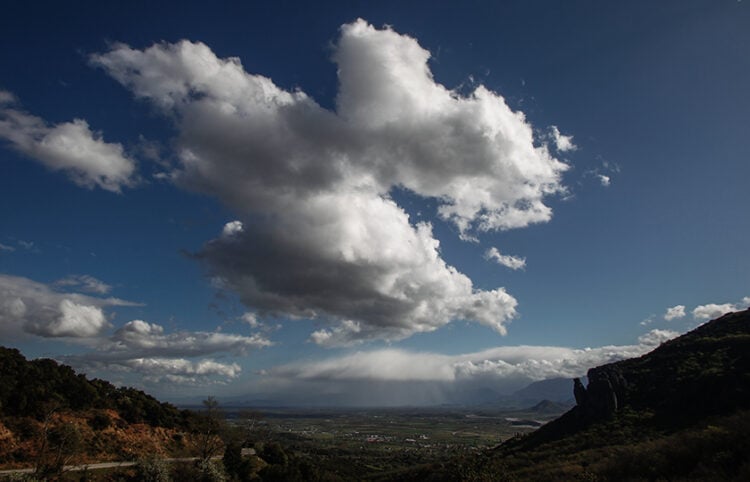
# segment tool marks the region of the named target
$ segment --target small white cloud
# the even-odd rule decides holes
[[[158,172],[154,174],[153,173],[153,178],[158,180],[165,181],[172,181],[173,179],[173,175],[169,173],[163,172]]]
[[[110,326],[101,308],[94,306],[78,304],[68,299],[65,299],[60,302],[59,308],[61,315],[51,323],[38,325],[35,334],[51,337],[91,337],[95,336]]]
[[[153,324],[140,320],[132,320],[121,327],[116,334],[116,337],[121,340],[129,340],[131,334],[138,339],[144,339],[144,337],[154,337],[162,335],[164,328],[157,324]],[[147,345],[154,346],[149,343],[144,343]]]
[[[133,306],[138,304],[115,298],[101,298],[78,293],[62,293],[44,284],[25,278],[6,275],[0,275],[0,331],[12,336],[21,331],[45,337],[73,337],[86,338],[95,336],[108,327],[107,317],[104,312],[104,308],[119,306]]]
[[[698,306],[692,312],[694,318],[698,320],[708,320],[713,319],[730,312],[737,311],[737,307],[733,304],[730,303],[718,304],[712,303]]]
[[[11,246],[5,245],[1,243],[0,244],[0,251],[13,252],[15,251],[15,248]]]
[[[243,222],[236,220],[226,223],[222,231],[222,236],[226,237],[230,237],[243,232],[244,228],[243,227]]]
[[[507,267],[513,270],[525,269],[526,265],[526,258],[524,258],[508,255],[502,255],[496,247],[492,247],[486,251],[484,255],[485,259],[492,260],[503,266]]]
[[[561,152],[573,151],[577,149],[577,146],[573,142],[573,136],[562,135],[559,130],[557,126],[551,126],[551,130],[554,142],[557,150]]]
[[[664,319],[668,321],[685,317],[686,313],[685,311],[686,307],[683,305],[677,305],[667,309],[666,313],[664,315]]]
[[[10,92],[4,90],[0,90],[0,106],[1,106],[5,104],[12,104],[16,102],[17,100],[15,96]]]
[[[620,173],[621,170],[619,165],[613,162],[606,161],[602,161],[600,166],[585,170],[583,173],[583,178],[592,177],[596,179],[601,186],[605,187],[609,187],[612,183],[613,176]]]
[[[65,357],[64,361],[87,371],[103,371],[121,373],[134,373],[139,375],[138,382],[154,385],[158,383],[162,388],[166,385],[191,386],[205,386],[225,383],[239,376],[242,368],[236,363],[222,363],[209,358],[197,360],[191,360],[184,358],[156,357],[142,357],[126,359],[116,359],[104,361],[96,360],[87,360],[80,357]]]
[[[603,159],[602,164],[602,169],[606,171],[607,172],[616,173],[620,173],[621,169],[620,165],[615,162],[608,161]]]
[[[66,287],[75,287],[86,292],[100,294],[106,294],[110,292],[113,287],[92,276],[88,275],[71,275],[53,283],[57,286]]]
[[[0,102],[0,138],[5,138],[16,150],[54,170],[61,170],[67,173],[71,180],[82,187],[90,188],[97,187],[114,192],[120,192],[122,188],[135,185],[135,161],[126,156],[121,144],[104,142],[100,133],[91,131],[87,122],[81,119],[75,119],[71,122],[49,125],[42,119],[19,110],[13,109]]]
[[[326,347],[347,346],[358,344],[363,341],[359,335],[362,330],[362,326],[358,322],[350,320],[343,320],[338,325],[328,329],[317,330],[311,334],[309,340],[318,345]]]
[[[222,363],[209,359],[205,359],[197,361],[192,361],[182,358],[137,358],[112,363],[113,366],[121,366],[143,375],[145,380],[152,383],[161,383],[166,382],[179,385],[204,385],[217,382],[223,382],[238,377],[242,368],[236,363]]]
[[[246,312],[241,316],[241,320],[246,323],[252,328],[259,328],[263,324],[258,321],[256,313],[250,312]]]
[[[134,320],[127,323],[117,330],[111,338],[111,342],[100,347],[103,356],[121,358],[124,353],[130,358],[136,353],[140,356],[198,356],[227,351],[243,355],[248,349],[254,349],[271,346],[273,342],[260,335],[245,336],[216,332],[177,332],[166,334],[160,325],[146,322],[141,320]]]
[[[670,330],[666,330],[654,329],[638,338],[638,342],[642,345],[648,347],[652,347],[657,346],[664,342],[672,339],[680,335],[680,333]]]

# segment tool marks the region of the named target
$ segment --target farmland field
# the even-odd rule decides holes
[[[341,476],[354,475],[373,478],[416,465],[433,463],[454,455],[474,452],[494,446],[511,437],[531,431],[559,414],[539,414],[523,411],[503,411],[495,409],[435,408],[400,408],[396,409],[352,409],[264,410],[260,419],[256,421],[253,430],[258,443],[278,442],[289,452],[300,458],[308,458],[317,465],[332,470]],[[227,407],[230,423],[240,425],[248,423],[239,412]]]

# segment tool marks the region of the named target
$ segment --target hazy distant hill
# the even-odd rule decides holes
[[[550,414],[555,415],[564,412],[570,408],[570,405],[566,403],[562,403],[549,400],[542,400],[536,404],[532,407],[527,410],[541,415]]]
[[[512,409],[524,409],[535,405],[545,400],[555,402],[565,406],[565,411],[573,405],[573,396],[572,392],[573,380],[565,378],[556,378],[534,382],[510,394],[504,395],[490,387],[480,387],[462,390],[446,395],[446,405],[453,405],[471,407]]]
[[[562,416],[527,436],[512,439],[493,450],[475,457],[462,457],[437,467],[432,466],[411,472],[401,480],[662,480],[750,480],[750,439],[746,436],[750,428],[750,310],[725,315],[661,346],[644,356],[591,369],[588,373],[588,385],[576,389],[577,405]]]
[[[565,378],[555,378],[534,382],[524,388],[513,393],[512,399],[534,403],[538,403],[539,401],[546,400],[557,402],[573,402],[573,394],[572,390],[573,384],[573,379]]]

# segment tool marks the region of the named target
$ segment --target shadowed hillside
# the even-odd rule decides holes
[[[581,384],[576,384],[576,407],[523,442],[527,445],[532,445],[573,433],[594,423],[612,420],[625,413],[640,413],[650,427],[672,430],[686,427],[709,416],[729,414],[739,409],[750,409],[750,309],[742,312],[731,313],[705,324],[682,336],[664,343],[653,351],[643,356],[594,368],[588,371],[588,385],[585,389]]]
[[[117,387],[106,381],[98,379],[88,380],[83,374],[78,374],[69,366],[60,364],[50,359],[39,359],[27,361],[18,350],[0,347],[0,416],[42,418],[52,409],[69,409],[75,411],[95,409],[107,409],[114,410],[128,423],[146,423],[150,425],[169,428],[184,424],[186,414],[170,404],[161,402],[142,391],[127,387]]]
[[[424,467],[395,479],[448,480],[750,480],[750,444],[746,436],[750,426],[750,310],[725,315],[662,345],[646,355],[590,369],[586,387],[579,380],[570,389],[578,404],[562,416],[527,436],[513,438],[492,450],[473,457],[457,458],[439,466]]]
[[[303,423],[303,433],[316,436],[313,448],[304,449],[304,437],[285,428],[280,443],[267,434],[258,448],[261,459],[241,459],[242,440],[232,441],[236,454],[235,480],[401,480],[468,481],[669,480],[750,480],[750,319],[750,310],[728,314],[665,344],[643,356],[590,369],[585,386],[579,379],[568,385],[577,405],[557,419],[524,436],[518,435],[491,449],[482,450],[475,444],[460,453],[455,442],[461,431],[456,424],[444,441],[436,433],[413,435],[417,423],[435,425],[422,414],[407,414],[407,427],[396,438],[410,437],[403,444],[367,454],[363,445],[373,443],[373,450],[392,442],[381,426],[386,420],[393,429],[394,416],[365,417],[369,425],[363,428],[361,419],[349,431],[355,435],[353,449],[332,436],[344,426],[342,419],[328,415]],[[24,461],[53,443],[70,450],[78,442],[83,458],[138,457],[144,452],[166,456],[187,449],[193,416],[136,390],[116,387],[99,379],[91,381],[50,360],[27,361],[15,350],[0,350],[0,462],[7,465]],[[557,403],[544,401],[528,409],[527,416],[509,423],[537,423],[532,415],[560,409]],[[493,418],[478,414],[457,415],[475,429]],[[444,445],[449,451],[431,459],[420,458],[416,447],[432,450]],[[322,423],[328,424],[324,434],[314,427]],[[368,442],[355,438],[371,434]],[[225,454],[226,469],[233,467]]]
[[[76,374],[72,368],[49,359],[26,360],[18,350],[0,347],[0,467],[20,467],[43,464],[54,466],[76,462],[133,459],[140,457],[158,455],[163,456],[188,454],[191,449],[191,432],[199,419],[194,412],[179,410],[171,404],[161,402],[139,390],[125,387],[116,387],[109,382],[97,379],[89,380],[82,374]]]

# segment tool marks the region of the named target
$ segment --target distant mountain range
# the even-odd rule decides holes
[[[456,389],[449,386],[443,387],[442,396],[439,400],[428,403],[407,404],[404,406],[441,406],[516,409],[531,407],[545,400],[558,403],[569,408],[574,405],[573,392],[573,379],[565,378],[556,378],[534,382],[510,394],[505,394],[489,386]],[[307,408],[324,407],[328,408],[367,407],[361,403],[353,403],[350,397],[345,394],[338,396],[328,394],[320,397],[308,396],[302,401],[289,400],[274,398],[242,396],[221,397],[220,401],[224,407],[244,408]],[[176,405],[188,409],[200,405],[200,399],[186,399]],[[414,389],[415,383],[408,388]]]
[[[573,379],[567,378],[555,378],[534,382],[508,395],[504,395],[489,387],[483,387],[458,392],[452,395],[451,400],[454,404],[470,407],[499,408],[515,409],[531,407],[543,401],[548,401],[557,403],[568,408],[574,406],[573,390]]]
[[[522,389],[515,392],[508,398],[524,403],[537,403],[543,400],[547,400],[555,402],[573,404],[574,400],[573,393],[573,379],[567,378],[554,378],[545,380],[534,382]]]
[[[421,403],[408,403],[404,406],[442,406],[516,409],[530,407],[544,400],[555,402],[572,407],[574,403],[572,394],[573,380],[564,377],[534,382],[510,394],[505,394],[489,386],[456,389],[449,386],[443,387],[441,398],[437,401]],[[233,396],[219,398],[224,407],[272,408],[307,408],[324,407],[328,408],[367,407],[368,405],[360,403],[352,403],[351,397],[346,393],[339,396],[328,394],[320,397],[308,396],[302,401],[289,400],[269,397]],[[176,405],[185,408],[200,406],[200,399],[184,399]],[[412,389],[419,384],[411,384]],[[400,406],[397,404],[388,404],[392,406]]]

